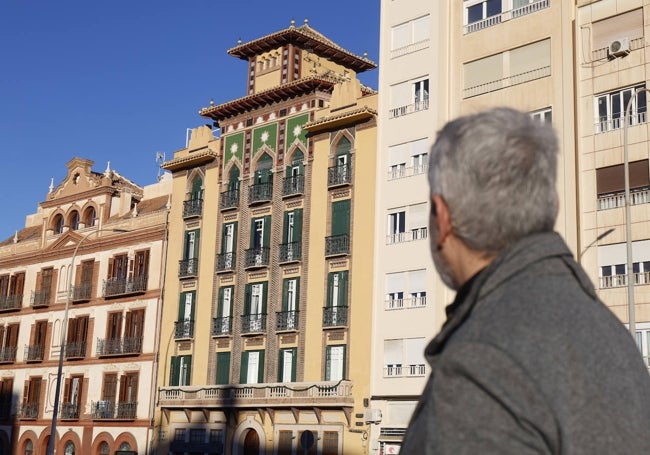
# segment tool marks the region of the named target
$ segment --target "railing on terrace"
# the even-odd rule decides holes
[[[0,363],[10,363],[15,362],[16,358],[17,348],[16,346],[8,346],[0,348]]]
[[[530,14],[549,7],[550,0],[539,0],[532,3],[529,3],[523,6],[506,11],[500,13],[472,23],[464,26],[464,33],[467,34],[486,28],[497,25],[503,22],[526,15]]]
[[[266,247],[262,247],[260,248],[253,248],[245,250],[245,267],[247,268],[269,266],[270,248]]]
[[[43,361],[44,357],[45,345],[29,345],[25,347],[24,358],[26,362],[30,362]]]
[[[595,132],[597,134],[620,129],[624,127],[624,123],[623,121],[624,117],[622,113],[619,117],[604,117],[597,119],[595,126]],[[630,114],[628,121],[628,126],[632,126],[647,123],[647,113],[644,109],[643,111]]]
[[[63,419],[73,420],[79,418],[79,406],[75,403],[66,402],[61,404],[60,414],[60,418]]]
[[[193,338],[194,334],[194,320],[185,320],[181,321],[175,321],[175,330],[174,335],[175,339],[188,339]]]
[[[226,209],[235,208],[239,206],[240,197],[240,193],[238,187],[237,189],[233,189],[220,193],[220,209],[224,210]]]
[[[101,400],[96,402],[91,402],[91,412],[93,420],[134,420],[137,416],[137,402],[118,402],[117,405],[113,402],[109,400]]]
[[[297,261],[301,259],[301,242],[291,242],[293,243],[280,244],[279,247],[280,250],[279,255],[279,262],[288,262]]]
[[[70,342],[65,344],[65,355],[66,359],[83,358],[86,356],[87,342]]]
[[[290,177],[285,178],[283,182],[283,196],[288,196],[292,195],[301,194],[304,192],[304,175],[295,175]]]
[[[109,297],[140,293],[145,293],[147,286],[147,278],[145,275],[140,277],[116,279],[118,278],[112,278],[104,281],[104,286],[103,293],[104,297]]]
[[[426,296],[422,296],[418,297],[396,298],[386,300],[385,305],[386,310],[397,310],[407,308],[418,308],[426,306]]]
[[[394,118],[414,113],[420,111],[425,110],[429,108],[429,98],[424,99],[410,104],[389,109],[389,118]]]
[[[273,192],[273,182],[267,182],[265,183],[261,183],[255,184],[249,187],[249,204],[257,203],[262,202],[267,202],[272,200]]]
[[[188,259],[179,260],[179,278],[196,276],[198,272],[199,258],[190,258]]]
[[[426,39],[397,48],[390,51],[390,57],[391,59],[395,58],[412,53],[425,48],[429,47],[430,43],[430,39],[428,38]]]
[[[384,365],[384,377],[420,377],[425,375],[425,364],[413,364],[404,366],[400,364]]]
[[[628,274],[619,274],[617,275],[605,276],[601,276],[599,280],[601,289],[620,287],[627,286],[628,282]],[[634,272],[633,275],[634,285],[650,285],[650,272]]]
[[[188,218],[196,216],[200,216],[202,212],[203,199],[191,199],[183,202],[183,218]]]
[[[344,254],[348,254],[350,250],[350,243],[348,234],[342,234],[334,236],[329,236],[325,238],[325,255],[330,256]]]
[[[329,307],[323,307],[323,327],[330,327],[347,326],[348,322],[348,306],[333,306]]]
[[[45,307],[50,305],[51,301],[51,290],[39,290],[37,291],[32,291],[31,296],[30,302],[32,307]]]
[[[83,283],[79,285],[72,287],[72,303],[88,301],[91,299],[92,289],[92,285],[91,281],[86,283]]]
[[[298,321],[299,311],[285,311],[283,312],[276,312],[276,331],[289,331],[298,329]]]
[[[398,167],[388,170],[387,177],[388,180],[393,180],[415,176],[415,175],[426,174],[428,170],[428,164],[423,164],[410,167]]]
[[[522,73],[514,75],[486,83],[471,87],[465,88],[463,91],[463,98],[468,98],[486,93],[495,91],[527,82],[546,77],[551,75],[551,66],[547,66]]]
[[[8,295],[0,297],[0,311],[5,311],[18,310],[22,308],[22,302],[23,294],[17,295]]]
[[[39,406],[39,402],[34,402],[30,403],[27,403],[20,405],[18,411],[18,415],[20,419],[36,419],[38,416]]]
[[[228,316],[226,317],[219,317],[213,318],[212,325],[212,330],[211,332],[212,336],[219,336],[228,335],[232,333],[232,317]]]
[[[386,243],[387,245],[425,239],[428,237],[428,227],[422,227],[420,228],[416,228],[409,231],[395,233],[393,234],[389,234],[386,239]]]
[[[598,210],[604,210],[622,207],[625,207],[625,192],[606,195],[599,195],[598,200]],[[646,188],[642,189],[630,190],[630,205],[638,205],[650,203],[650,189]]]
[[[351,163],[347,163],[345,164],[339,165],[328,168],[328,186],[330,187],[349,184],[352,178]]]
[[[236,252],[228,252],[226,253],[220,253],[216,255],[216,271],[231,271],[235,269],[236,265]]]
[[[124,337],[126,338],[102,339],[97,338],[97,356],[114,356],[136,354],[142,353],[142,337]]]
[[[607,59],[609,56],[608,52],[609,48],[607,46],[602,48],[596,49],[592,51],[592,60],[600,60]],[[645,45],[643,36],[638,38],[630,39],[630,50],[635,50],[643,48]]]
[[[266,324],[267,314],[246,314],[241,316],[242,324],[242,333],[260,333],[266,331]]]
[[[195,386],[163,387],[159,388],[159,402],[164,407],[186,406],[194,404],[199,405],[205,403],[218,406],[227,404],[236,407],[244,407],[259,403],[263,403],[265,407],[282,406],[289,404],[319,404],[323,406],[349,405],[353,404],[352,395],[352,383],[348,381],[340,381],[338,382],[308,382],[280,383],[269,383],[250,385],[209,385]]]

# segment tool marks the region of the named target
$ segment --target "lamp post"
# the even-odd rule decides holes
[[[590,248],[597,242],[608,236],[610,234],[615,230],[614,228],[610,228],[605,231],[596,237],[590,244],[586,246],[578,256],[578,263],[581,263],[581,259],[582,257],[587,251]]]
[[[68,274],[68,287],[63,320],[61,330],[59,360],[58,365],[53,413],[51,424],[51,429],[47,449],[47,455],[53,455],[54,451],[54,445],[56,430],[56,423],[59,405],[59,398],[61,387],[62,374],[66,337],[69,307],[72,297],[72,293],[73,289],[72,282],[74,262],[78,251],[83,242],[89,237],[100,232],[128,232],[127,230],[121,229],[96,229],[84,235],[77,244],[73,253],[70,264]]]
[[[633,338],[636,340],[635,313],[634,292],[632,247],[631,228],[631,206],[628,151],[628,136],[627,129],[631,113],[632,102],[636,100],[639,93],[644,92],[650,93],[650,89],[640,88],[635,90],[628,101],[625,109],[623,121],[624,137],[624,171],[625,193],[625,211],[626,233],[627,274],[628,313],[629,325],[629,330]]]

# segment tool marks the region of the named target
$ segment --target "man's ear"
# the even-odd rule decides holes
[[[446,203],[441,196],[436,194],[432,196],[432,216],[438,232],[438,237],[436,240],[438,248],[440,249],[448,236],[452,233],[453,228],[451,223],[451,219],[449,209]]]

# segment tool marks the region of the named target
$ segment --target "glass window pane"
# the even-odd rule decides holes
[[[479,21],[483,19],[483,3],[478,3],[467,8],[468,21],[467,19],[468,24],[474,23]]]

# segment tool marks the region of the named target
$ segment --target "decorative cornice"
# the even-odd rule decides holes
[[[369,119],[377,115],[377,111],[364,105],[363,107],[356,109],[343,112],[314,120],[303,125],[303,129],[308,130],[311,134],[325,129],[337,127],[343,124],[355,123]]]
[[[162,163],[161,168],[174,172],[196,167],[210,162],[217,158],[218,152],[208,149],[203,149],[189,154],[185,156],[179,157]]]

